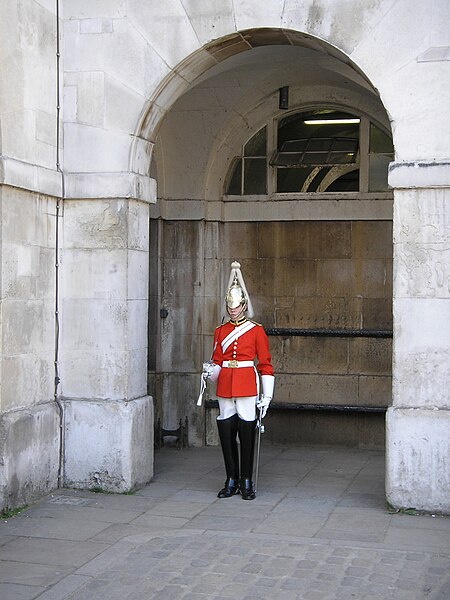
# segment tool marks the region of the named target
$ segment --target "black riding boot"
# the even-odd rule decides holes
[[[227,477],[224,488],[219,491],[218,498],[228,498],[239,492],[239,460],[237,442],[238,418],[237,413],[227,419],[217,420],[218,431],[221,444]]]
[[[253,500],[255,497],[252,478],[255,442],[256,434],[256,421],[245,421],[239,418],[238,425],[238,432],[240,441],[241,453],[241,468],[240,491],[243,500]]]

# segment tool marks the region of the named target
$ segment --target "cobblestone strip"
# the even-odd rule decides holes
[[[376,548],[360,548],[327,544],[301,543],[275,536],[229,535],[223,532],[206,532],[201,535],[177,532],[172,534],[154,537],[129,551],[77,591],[65,597],[71,600],[113,600],[163,598],[167,600],[226,600],[232,598],[247,600],[258,598],[270,600],[352,600],[447,600],[450,587],[450,556],[446,554],[387,550]]]

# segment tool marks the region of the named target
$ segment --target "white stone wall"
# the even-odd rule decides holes
[[[61,191],[60,178],[55,169],[56,155],[56,85],[55,56],[56,24],[54,3],[20,0],[2,3],[0,25],[0,203],[1,309],[0,338],[1,342],[0,443],[0,509],[22,505],[55,488],[58,479],[60,442],[59,427],[59,410],[54,402],[55,276],[55,195]]]
[[[445,281],[448,273],[448,219],[445,204],[435,188],[448,191],[448,111],[449,3],[445,1],[386,0],[364,3],[357,0],[270,0],[263,5],[255,0],[172,0],[161,3],[136,0],[66,0],[61,3],[64,22],[62,40],[64,145],[63,164],[67,182],[63,222],[61,389],[70,403],[111,402],[111,424],[114,402],[124,403],[146,397],[145,334],[146,245],[130,243],[132,227],[148,218],[148,204],[156,200],[155,183],[149,176],[151,154],[162,120],[177,100],[210,68],[250,48],[245,37],[235,32],[256,28],[290,29],[292,44],[306,43],[342,62],[346,74],[353,73],[353,65],[378,92],[392,124],[398,174],[404,168],[403,183],[392,169],[391,184],[398,189],[420,188],[418,192],[400,191],[395,195],[395,296],[394,403],[389,422],[388,496],[397,507],[409,503],[431,510],[442,507],[448,484],[439,476],[430,481],[428,465],[450,472],[450,461],[443,449],[450,401],[442,390],[450,388],[450,373],[444,368],[448,357],[449,296]],[[43,230],[52,211],[36,214],[36,196],[21,204],[12,187],[53,197],[61,193],[61,180],[56,172],[55,5],[49,0],[22,0],[4,3],[0,25],[0,79],[2,235],[12,223],[20,235],[7,243],[2,258],[3,345],[2,382],[8,360],[23,375],[28,354],[52,355],[51,308],[49,250],[53,245],[51,229],[38,245],[21,228],[22,219]],[[28,389],[24,374],[19,385],[21,399],[2,386],[2,412],[48,402],[52,380],[45,362],[40,391]],[[420,459],[405,469],[409,445],[405,441],[407,420],[413,420],[415,431],[432,432],[429,443],[420,445]],[[70,475],[80,485],[99,469],[108,448],[104,444],[80,473]],[[79,450],[76,436],[68,444],[68,465]],[[416,169],[407,165],[429,165],[415,184]],[[128,473],[133,473],[134,452],[126,451]],[[417,322],[426,324],[423,338],[417,334]],[[54,441],[49,436],[46,448],[53,453]],[[138,476],[124,478],[131,487]],[[7,293],[21,297],[12,303]],[[76,419],[72,404],[67,414]],[[67,431],[75,431],[69,419]],[[416,225],[419,237],[412,239]],[[131,423],[139,412],[131,412]],[[417,384],[413,395],[411,381]]]
[[[450,241],[449,178],[446,187],[420,189],[416,170],[423,172],[425,180],[429,177],[427,170],[437,167],[423,165],[410,167],[411,175],[403,179],[403,185],[415,185],[412,188],[395,191],[394,241],[395,271],[394,278],[394,342],[393,365],[393,406],[387,414],[387,496],[392,505],[450,513],[450,260],[449,245]],[[392,178],[396,177],[400,186],[402,182],[394,170]]]

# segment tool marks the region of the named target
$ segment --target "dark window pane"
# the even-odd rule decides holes
[[[371,123],[370,129],[369,153],[390,153],[394,151],[393,147],[393,143],[391,137],[377,127]]]
[[[266,127],[264,127],[251,138],[247,143],[244,148],[244,156],[262,157],[266,157]]]
[[[373,154],[369,155],[369,191],[385,191],[389,190],[388,181],[388,169],[389,163],[394,159],[393,154],[383,154]]]
[[[244,158],[244,194],[267,194],[266,175],[267,167],[265,158]]]
[[[350,152],[331,152],[329,158],[328,163],[333,165],[346,164],[350,164],[355,162],[356,155]]]
[[[359,123],[350,124],[346,123],[328,124],[306,125],[305,121],[317,119],[342,119],[355,118],[355,115],[333,110],[317,110],[303,113],[298,113],[285,118],[280,121],[278,129],[278,149],[282,148],[283,144],[291,140],[301,139],[316,138],[345,137],[355,138],[359,139]]]
[[[280,169],[277,169],[277,191],[281,193],[293,192],[297,192],[301,191],[306,179],[311,171],[311,169],[305,168],[288,168]]]
[[[303,163],[309,165],[315,165],[326,164],[327,160],[328,152],[319,153],[317,152],[307,152],[304,154],[304,158]]]
[[[317,138],[315,139],[311,139],[307,149],[309,151],[307,152],[322,151],[328,151],[331,149],[332,145],[332,139],[328,138]]]
[[[286,141],[283,145],[282,150],[286,152],[303,152],[307,147],[309,140],[307,139],[297,139],[299,140],[294,140]]]
[[[236,157],[230,168],[231,176],[230,175],[226,193],[230,195],[238,195],[242,194],[241,189],[242,165],[242,159]]]
[[[306,190],[305,191],[311,192],[315,192],[318,190],[317,189],[327,173],[330,171],[330,167],[322,167],[319,171],[314,177],[309,184]]]
[[[332,150],[336,152],[340,151],[343,152],[356,152],[358,145],[358,139],[350,138],[344,139],[340,138],[338,139],[334,139],[333,147]]]
[[[278,166],[282,167],[284,166],[288,167],[302,164],[303,157],[303,153],[291,152],[293,153],[281,152],[276,151],[273,157],[269,163],[273,166]]]
[[[359,169],[356,169],[348,173],[344,174],[340,177],[332,182],[326,189],[327,192],[334,192],[359,191]]]

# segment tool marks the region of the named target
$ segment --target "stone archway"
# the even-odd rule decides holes
[[[275,306],[276,292],[273,288],[266,300],[256,273],[270,280],[275,272],[284,271],[276,278],[286,287],[280,291],[285,301],[302,303],[303,310],[312,298],[293,295],[287,280],[303,262],[313,269],[334,258],[346,263],[353,261],[352,269],[361,270],[371,257],[358,254],[352,247],[364,242],[369,246],[381,237],[387,247],[371,261],[386,271],[389,281],[392,241],[390,224],[392,201],[391,194],[309,198],[304,195],[261,199],[248,198],[241,202],[223,200],[223,186],[226,172],[239,144],[270,119],[282,114],[278,107],[278,89],[285,84],[290,85],[290,110],[322,104],[353,107],[389,128],[387,116],[375,91],[342,54],[324,43],[294,32],[255,31],[241,32],[202,50],[215,57],[219,48],[230,47],[234,53],[199,76],[187,91],[177,78],[168,82],[169,91],[162,88],[142,123],[142,135],[154,136],[154,171],[158,180],[158,205],[152,212],[154,233],[160,236],[162,292],[153,296],[152,313],[155,325],[149,343],[153,360],[151,380],[157,411],[166,429],[175,429],[181,419],[189,416],[191,442],[199,444],[214,437],[206,416],[193,407],[200,364],[206,359],[230,260],[238,257],[248,268],[261,317],[268,328],[277,329],[287,320],[281,316],[283,309]],[[383,444],[384,426],[381,414],[376,426],[367,415],[370,410],[390,405],[390,362],[376,359],[359,372],[342,373],[343,366],[310,365],[304,373],[283,357],[290,343],[293,356],[303,355],[307,363],[309,353],[320,352],[325,362],[335,360],[342,353],[380,354],[384,343],[390,357],[390,342],[367,342],[336,339],[332,342],[310,336],[301,339],[279,333],[273,337],[275,358],[280,368],[278,394],[281,405],[293,404],[295,385],[300,389],[304,404],[331,410],[331,406],[360,405],[364,415],[339,415],[340,423],[344,423],[348,443]],[[268,233],[268,237],[327,236],[329,256],[311,243],[310,254],[278,254],[273,248],[263,260],[256,260],[261,232],[272,225],[277,229]],[[372,325],[367,314],[362,328],[362,309],[337,309],[331,317],[334,330],[341,324],[352,330],[375,327],[372,308]],[[323,441],[332,434],[334,417],[327,413],[314,435]],[[382,293],[384,329],[390,329],[391,288],[389,284]],[[182,95],[164,113],[164,119],[154,122],[155,115],[162,112],[160,98],[173,98],[175,90]],[[323,328],[324,319],[311,313],[307,329]],[[334,400],[326,397],[328,391],[345,378],[346,382]],[[305,328],[305,318],[290,321],[290,330]],[[346,236],[347,249],[337,248],[337,238]],[[307,412],[308,427],[314,427],[318,418]],[[356,429],[363,431],[362,438],[354,435]],[[160,320],[158,302],[165,316]],[[333,441],[345,442],[345,434]],[[242,244],[242,233],[247,236],[247,244]],[[303,438],[311,431],[304,427]],[[359,387],[370,390],[360,394]],[[197,54],[191,58],[196,66]],[[327,301],[323,291],[321,301]]]
[[[430,297],[426,290],[419,291],[417,301],[413,298],[415,291],[406,291],[405,296],[394,301],[395,316],[394,337],[397,341],[394,347],[394,405],[388,412],[388,431],[387,489],[388,499],[396,506],[411,505],[432,510],[448,510],[445,498],[446,478],[441,479],[442,464],[449,464],[445,449],[448,426],[448,412],[430,412],[436,397],[438,407],[446,407],[446,401],[442,394],[432,395],[430,386],[422,387],[422,366],[414,373],[407,364],[416,364],[420,357],[429,356],[429,367],[436,372],[439,389],[447,389],[448,376],[443,368],[449,348],[436,340],[437,352],[429,352],[431,347],[419,343],[413,332],[416,327],[408,321],[408,326],[400,325],[401,306],[414,306],[414,310],[408,314],[423,314],[427,303],[419,299]],[[208,68],[218,69],[228,61],[237,60],[256,47],[264,49],[266,44],[283,46],[286,42],[292,47],[307,47],[327,56],[346,81],[356,79],[363,88],[379,100],[378,93],[345,54],[323,41],[303,33],[264,29],[239,32],[209,44],[181,63],[178,68],[189,77],[183,77],[176,68],[170,78],[161,85],[146,108],[138,130],[143,138],[137,142],[135,156],[143,156],[151,151],[163,119],[183,92],[189,93],[195,82],[208,77]],[[412,198],[410,190],[416,189],[415,198],[423,197],[433,213],[440,214],[438,244],[445,238],[445,215],[444,206],[434,189],[447,186],[443,163],[419,163],[399,162],[392,165],[389,184],[396,189],[397,207],[394,239],[402,229],[402,220],[409,216],[400,208],[418,200]],[[183,208],[190,213],[203,202],[199,214],[203,219],[206,213],[210,216],[224,213],[228,219],[231,209],[221,204],[220,198],[213,194],[207,205],[203,192],[191,203],[174,195],[164,205],[165,215],[176,214],[184,216]],[[432,472],[411,459],[417,435],[411,435],[410,431],[423,431],[427,441],[420,451],[426,463],[433,465]],[[405,262],[400,262],[398,252],[395,258],[397,281],[410,272],[410,261],[405,255]],[[212,152],[208,164],[209,184],[218,180],[215,170],[217,153]],[[408,381],[417,381],[421,389],[420,400],[412,402]],[[388,100],[392,110],[398,111],[398,103],[388,90],[381,95]],[[398,137],[401,127],[396,134],[401,146],[397,156],[398,162],[409,155],[404,152],[404,137]],[[443,315],[447,310],[448,302],[445,293],[438,313]],[[417,225],[427,223],[427,214],[419,211]],[[237,133],[249,125],[244,119],[235,126]],[[372,76],[378,72],[373,66],[368,69]],[[436,325],[434,316],[430,321],[431,331]],[[439,290],[441,285],[437,279],[433,289]],[[254,214],[255,205],[246,206]],[[380,110],[386,116],[385,110],[380,102]],[[402,296],[402,287],[397,287],[397,292]],[[431,442],[426,431],[432,431]],[[418,287],[422,290],[423,284],[417,280]],[[412,351],[408,349],[408,339],[412,345]],[[414,171],[416,164],[424,167]],[[265,212],[261,204],[257,209]],[[397,245],[397,250],[402,252],[403,248]],[[408,238],[408,243],[416,244]]]

